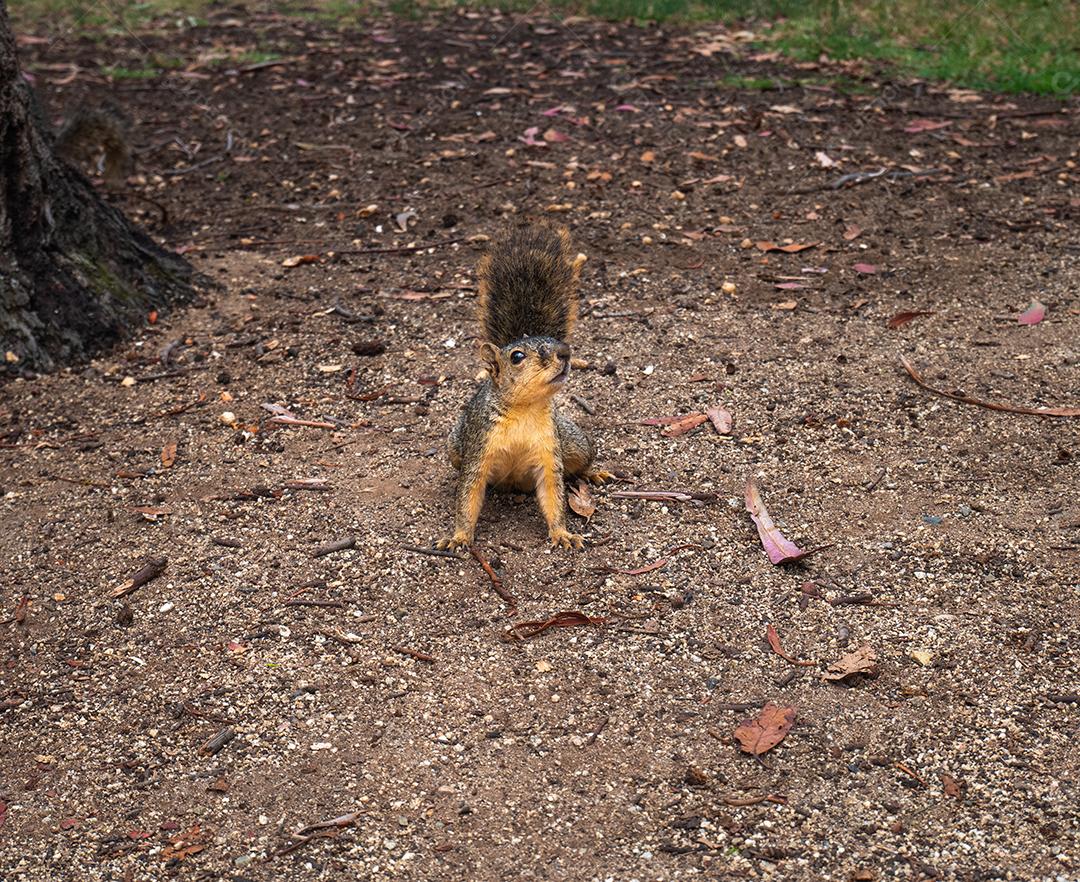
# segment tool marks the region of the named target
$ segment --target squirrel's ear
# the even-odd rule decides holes
[[[483,342],[479,349],[480,356],[488,370],[492,380],[497,380],[501,369],[500,360],[500,352],[491,342]]]

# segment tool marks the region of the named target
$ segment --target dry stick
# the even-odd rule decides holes
[[[284,602],[283,606],[298,606],[328,608],[342,608],[346,605],[343,601],[329,600],[314,600],[292,599]]]
[[[501,579],[487,560],[484,559],[475,545],[468,545],[471,554],[477,562],[481,565],[491,582],[493,590],[507,603],[512,607],[512,610],[516,610],[517,606],[516,600],[506,589]]]
[[[411,657],[417,660],[432,664],[437,660],[432,656],[428,654],[408,647],[399,645],[394,647],[394,651],[398,652]]]
[[[167,563],[167,558],[161,557],[151,559],[139,570],[123,583],[115,588],[109,593],[109,597],[114,598],[124,596],[138,589],[160,575],[165,570]]]
[[[312,558],[317,558],[328,555],[335,552],[355,548],[356,542],[355,537],[347,537],[342,539],[336,540],[316,548],[311,554]]]
[[[236,737],[236,732],[231,727],[227,727],[205,742],[200,749],[200,753],[212,756],[217,754],[221,750],[232,740]]]
[[[586,740],[585,744],[588,746],[594,744],[600,734],[606,727],[609,721],[609,716],[604,716],[598,723]]]
[[[412,545],[402,545],[401,548],[407,551],[419,554],[449,558],[457,560],[461,559],[457,554],[451,551]]]
[[[585,412],[590,415],[595,415],[596,411],[594,407],[586,400],[580,396],[572,393],[571,400],[581,408]]]
[[[787,801],[785,796],[773,794],[768,794],[755,797],[742,798],[731,796],[725,796],[723,800],[726,805],[731,806],[748,806],[758,804],[767,801],[783,804]]]
[[[928,391],[943,397],[963,403],[975,405],[992,410],[1025,415],[1031,415],[1053,417],[1080,417],[1080,407],[1042,408],[1034,408],[1004,404],[986,401],[962,394],[947,391],[929,385],[922,377],[907,358],[901,355],[900,362],[914,381],[921,387]]]
[[[275,856],[284,856],[301,847],[316,838],[317,832],[353,826],[360,812],[352,812],[328,821],[319,822],[302,828],[295,833],[291,835],[296,841],[277,852]],[[321,834],[325,837],[329,832]]]

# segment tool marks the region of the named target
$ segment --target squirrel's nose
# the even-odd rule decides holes
[[[571,349],[567,343],[560,342],[555,349],[555,354],[560,361],[569,361]]]

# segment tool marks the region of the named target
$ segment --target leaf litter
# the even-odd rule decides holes
[[[772,563],[777,565],[796,562],[829,546],[820,546],[806,551],[786,538],[775,524],[761,497],[759,488],[753,479],[748,479],[745,489],[745,502],[746,508],[757,527],[761,543]]]
[[[796,708],[767,702],[757,716],[744,719],[734,731],[734,735],[738,742],[741,750],[754,756],[759,756],[774,748],[786,737],[793,725],[797,714]]]

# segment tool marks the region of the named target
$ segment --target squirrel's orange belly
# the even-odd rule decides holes
[[[541,465],[538,457],[530,456],[528,451],[508,451],[504,450],[492,458],[488,481],[490,485],[501,489],[516,490],[522,492],[530,492],[535,489],[541,469]]]

